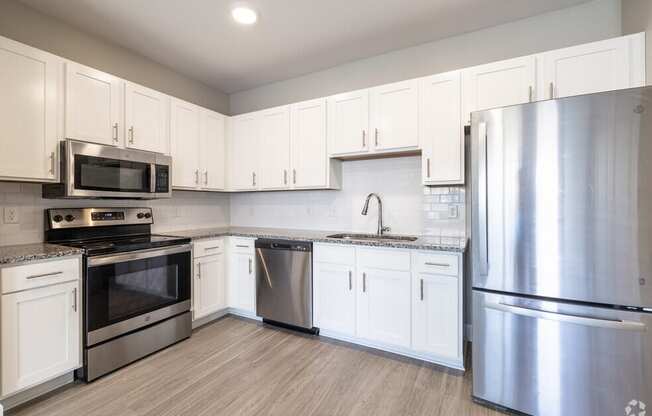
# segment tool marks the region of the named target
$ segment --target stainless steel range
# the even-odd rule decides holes
[[[78,378],[90,381],[163,348],[189,337],[191,333],[190,297],[191,277],[191,246],[188,238],[151,234],[153,219],[151,208],[67,208],[45,210],[46,242],[82,248],[84,252],[83,309],[84,341],[84,366],[77,374]]]

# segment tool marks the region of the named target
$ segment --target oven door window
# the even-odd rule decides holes
[[[89,267],[87,275],[87,318],[88,330],[92,331],[154,310],[190,299],[190,280],[191,276],[190,263],[190,252],[186,252],[119,263]]]
[[[147,163],[128,161],[76,154],[74,157],[74,184],[76,189],[85,190],[89,190],[123,192],[146,193],[151,192],[151,165]]]

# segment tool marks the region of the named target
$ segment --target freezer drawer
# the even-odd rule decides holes
[[[652,405],[652,344],[648,328],[652,328],[652,314],[534,300],[478,291],[473,292],[473,394],[476,398],[528,414],[549,416],[564,415],[638,415],[646,404]]]

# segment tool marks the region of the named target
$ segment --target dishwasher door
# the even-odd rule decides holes
[[[309,330],[313,330],[312,273],[312,243],[283,240],[258,239],[255,244],[256,250],[256,294],[257,314],[265,320]]]

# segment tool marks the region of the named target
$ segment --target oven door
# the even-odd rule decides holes
[[[190,244],[165,248],[94,257],[88,258],[85,282],[85,307],[86,345],[91,346],[190,310],[191,260]]]

